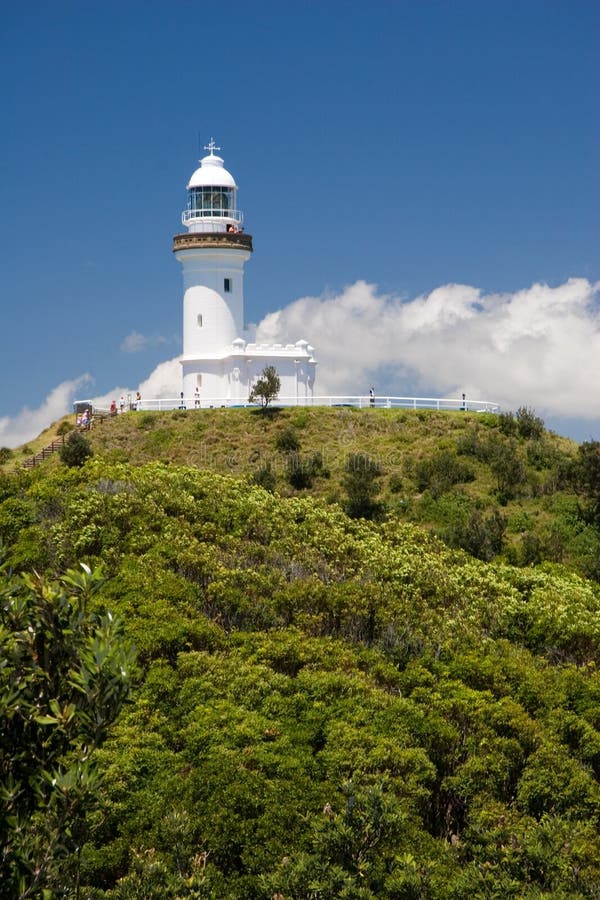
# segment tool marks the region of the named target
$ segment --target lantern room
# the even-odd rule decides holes
[[[212,139],[206,148],[210,153],[200,161],[200,167],[193,173],[187,186],[188,197],[187,208],[182,215],[182,224],[186,226],[189,232],[238,232],[242,229],[243,215],[236,207],[237,186],[233,177],[224,167],[224,161],[213,152],[220,149]]]

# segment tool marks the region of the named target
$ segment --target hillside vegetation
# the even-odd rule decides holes
[[[48,896],[99,898],[251,898],[278,900],[317,898],[600,898],[600,587],[566,565],[568,555],[580,569],[592,558],[573,550],[574,533],[598,540],[593,491],[582,477],[581,450],[554,435],[527,436],[493,416],[340,410],[284,410],[263,417],[246,410],[123,415],[90,432],[94,456],[81,467],[66,468],[56,457],[35,471],[0,477],[0,532],[7,564],[17,571],[35,570],[53,578],[83,562],[105,579],[90,601],[99,616],[111,609],[138,651],[135,684],[129,703],[96,756],[104,785],[90,804],[82,851],[65,860]],[[479,516],[487,535],[497,514],[507,519],[495,562],[483,561],[436,538],[462,507]],[[347,453],[366,455],[378,464],[366,469],[382,487],[369,520],[347,517],[341,506],[349,502]],[[530,530],[546,554],[560,525],[563,557],[540,565],[524,564],[522,535]],[[322,454],[303,489],[290,483],[292,454]],[[498,478],[501,445],[524,470],[516,484]],[[270,491],[259,486],[271,461]]]
[[[596,515],[596,496],[600,496],[600,464],[588,461],[582,472],[582,447],[544,429],[542,421],[530,410],[521,408],[515,416],[460,412],[378,410],[347,408],[313,409],[221,409],[130,413],[106,420],[86,434],[94,453],[114,462],[127,461],[135,466],[155,459],[249,479],[285,497],[310,495],[348,509],[347,471],[349,464],[372,466],[375,495],[368,517],[391,517],[424,525],[451,547],[460,548],[485,561],[497,558],[521,567],[545,562],[572,567],[585,577],[600,578],[600,516]],[[71,417],[57,424],[26,450],[39,449],[72,421]],[[15,471],[24,455],[16,451],[2,468]],[[57,457],[43,464],[50,469],[61,465]]]

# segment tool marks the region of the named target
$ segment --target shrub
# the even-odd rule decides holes
[[[77,467],[81,467],[90,456],[94,455],[89,441],[83,435],[77,432],[73,432],[69,436],[60,450],[60,457],[63,463],[70,468]]]
[[[496,444],[490,466],[497,481],[497,492],[499,501],[503,506],[511,499],[515,498],[518,494],[520,487],[526,480],[526,469],[519,454],[516,441],[512,439],[508,441]]]
[[[401,492],[403,485],[403,479],[399,474],[395,473],[390,476],[389,480],[388,485],[390,492],[395,494]]]
[[[298,453],[291,454],[288,458],[288,474],[287,476],[289,484],[296,489],[305,489],[311,487],[315,477],[329,477],[329,471],[324,465],[323,457],[321,452],[315,452],[307,457],[303,457]]]
[[[59,425],[56,432],[57,436],[62,436],[67,434],[73,430],[73,426],[69,422],[68,420],[64,420]]]
[[[520,561],[523,566],[536,565],[542,561],[542,544],[539,538],[534,532],[526,531],[521,537],[521,546]]]
[[[383,508],[381,503],[375,500],[380,490],[377,480],[381,475],[381,468],[379,463],[365,454],[359,453],[352,453],[347,458],[342,484],[347,496],[345,507],[348,515],[354,518],[374,519],[381,513]]]
[[[272,470],[270,462],[267,462],[253,474],[251,479],[253,483],[272,493],[274,491],[276,483],[276,477]]]
[[[421,492],[429,487],[434,497],[439,497],[455,484],[474,481],[475,477],[474,470],[467,464],[458,459],[454,453],[443,450],[428,459],[422,460],[416,466],[417,489]]]
[[[517,411],[515,416],[519,435],[524,438],[529,439],[537,439],[541,438],[544,432],[544,421],[536,415],[534,410],[527,407],[520,407]]]
[[[77,879],[73,869],[85,830],[85,818],[92,797],[98,796],[99,778],[89,761],[90,753],[103,743],[108,726],[115,720],[128,694],[133,656],[130,646],[124,641],[121,627],[110,614],[100,615],[88,611],[90,596],[101,586],[100,574],[84,567],[84,571],[69,570],[58,583],[35,576],[3,574],[0,583],[0,658],[7,662],[0,671],[0,703],[2,764],[0,781],[3,809],[0,895],[4,898],[65,896]]]
[[[6,447],[0,447],[0,464],[3,464],[12,458],[14,452],[10,448]]]
[[[543,439],[534,438],[527,444],[526,453],[528,464],[537,470],[548,469],[560,462],[559,456],[554,448],[547,440]]]
[[[293,426],[288,426],[281,431],[280,431],[276,438],[276,448],[283,452],[296,452],[300,450],[300,442],[296,431]]]
[[[502,412],[498,417],[498,423],[501,433],[507,436],[516,436],[518,428],[516,420],[512,412]]]
[[[502,551],[503,539],[506,526],[506,519],[496,510],[486,517],[478,510],[473,510],[464,520],[456,519],[442,535],[443,539],[452,547],[460,547],[478,559],[489,561]]]

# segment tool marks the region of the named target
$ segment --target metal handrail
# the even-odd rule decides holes
[[[191,209],[183,211],[181,219],[183,224],[196,219],[213,218],[226,219],[230,219],[237,224],[241,224],[243,220],[243,214],[240,210],[234,209],[227,210],[222,208],[204,208],[202,209]]]

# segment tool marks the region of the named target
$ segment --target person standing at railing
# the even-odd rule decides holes
[[[369,402],[371,407],[374,407],[375,403],[375,394],[374,389],[375,388],[371,387],[369,393]]]

